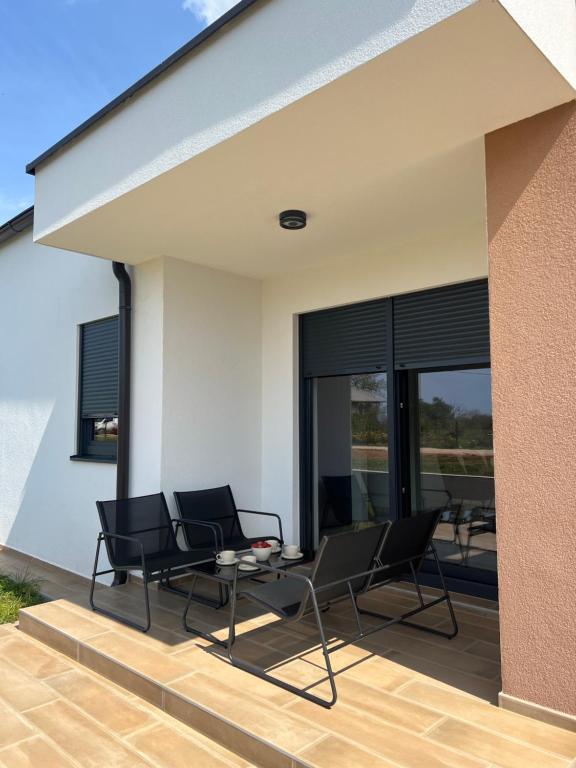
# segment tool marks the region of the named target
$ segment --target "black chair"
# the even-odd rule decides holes
[[[102,529],[98,536],[90,593],[90,607],[94,610],[144,632],[148,631],[151,625],[148,584],[157,581],[169,583],[169,577],[186,573],[186,567],[213,558],[218,546],[218,532],[216,527],[197,521],[171,518],[163,492],[151,495],[126,499],[96,502]],[[115,572],[127,571],[142,571],[146,619],[146,623],[142,625],[96,605],[94,601],[95,577]],[[197,546],[191,551],[183,551],[177,544],[177,532],[181,527],[186,531],[191,527],[205,535],[202,546]],[[102,541],[104,541],[111,569],[97,571]]]
[[[228,656],[232,664],[242,669],[315,703],[329,708],[335,703],[337,696],[334,675],[331,665],[329,654],[361,637],[371,633],[362,631],[355,601],[356,596],[368,588],[371,574],[384,535],[390,523],[382,523],[359,530],[345,532],[323,537],[319,547],[314,565],[308,575],[289,570],[279,571],[262,563],[257,564],[261,570],[273,573],[278,576],[277,580],[259,584],[252,582],[237,582],[237,569],[232,590],[228,647]],[[249,662],[234,657],[232,650],[235,639],[236,600],[241,597],[246,598],[285,621],[297,622],[310,612],[314,614],[319,629],[320,641],[333,697],[328,701],[275,678],[262,669]],[[321,609],[346,598],[351,598],[358,623],[359,635],[352,640],[342,642],[335,647],[328,649],[321,616]]]
[[[395,618],[373,611],[358,608],[360,613],[393,622],[402,624],[450,639],[456,636],[458,628],[455,616],[433,540],[435,530],[442,514],[442,509],[417,514],[411,517],[399,519],[391,523],[377,558],[379,569],[371,576],[368,590],[397,581],[413,580],[417,591],[420,607],[399,617]],[[446,601],[452,626],[451,630],[447,632],[408,621],[407,618]],[[438,573],[442,591],[442,596],[425,603],[418,578],[418,574],[425,559],[431,556]]]
[[[458,633],[458,626],[432,539],[441,511],[434,511],[412,517],[322,538],[314,566],[308,576],[287,570],[278,581],[238,588],[236,582],[233,589],[228,646],[228,655],[231,663],[297,695],[328,708],[336,702],[337,694],[334,675],[330,661],[331,653],[396,623],[403,624],[450,639]],[[253,664],[235,658],[231,652],[235,637],[235,600],[237,596],[245,597],[285,621],[299,621],[306,613],[313,612],[319,629],[320,641],[333,698],[326,700],[275,678]],[[420,605],[396,617],[392,617],[360,608],[357,601],[365,593],[411,575],[415,582]],[[328,648],[321,618],[321,608],[346,598],[351,600],[358,631],[355,636]],[[425,558],[430,553],[433,557],[439,572],[443,593],[441,597],[425,602],[418,580],[418,572]],[[447,632],[408,621],[412,617],[443,602],[447,603],[452,625],[451,631]],[[360,621],[362,613],[382,619],[383,623],[365,629]],[[277,573],[273,568],[262,568]]]
[[[277,514],[247,510],[237,508],[234,499],[230,486],[226,485],[221,487],[203,490],[183,492],[173,492],[180,516],[188,520],[204,523],[216,528],[218,532],[219,549],[248,550],[252,544],[262,539],[274,539],[283,544],[283,536],[281,519]],[[276,518],[278,526],[278,535],[263,534],[257,537],[247,537],[242,530],[239,513]],[[210,546],[212,542],[212,536],[210,528],[206,528],[203,535],[199,531],[194,531],[194,541],[189,541],[187,528],[184,531],[188,546]]]

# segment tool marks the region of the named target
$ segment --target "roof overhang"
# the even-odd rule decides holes
[[[34,218],[34,207],[32,206],[22,211],[0,226],[0,245],[15,236],[18,235],[32,227]]]
[[[291,5],[283,0],[267,0],[244,15],[228,32],[188,65],[173,70],[129,105],[110,115],[37,169],[36,238],[43,243],[134,264],[164,255],[258,277],[384,248],[430,233],[484,227],[483,135],[493,130],[574,99],[573,88],[498,1],[373,4],[404,9],[372,38],[361,24],[352,30],[358,37],[324,53],[323,67],[314,71],[292,39],[288,54],[269,44],[259,68],[248,73],[233,38],[244,29],[261,36],[263,27],[277,32],[281,19],[274,17]],[[425,26],[421,19],[418,33],[402,40],[397,30],[411,21],[411,9],[420,6],[460,10]],[[285,208],[302,208],[309,213],[309,226],[300,232],[285,232],[277,226],[277,214]],[[275,54],[292,58],[292,72],[266,71]],[[232,63],[240,72],[239,81],[225,84]],[[267,85],[270,94],[259,101],[257,90]],[[250,49],[242,48],[252,67],[257,66]],[[189,113],[190,124],[171,124]],[[193,84],[199,101],[188,98]],[[221,93],[207,93],[220,82]],[[274,78],[285,81],[282,91]],[[217,71],[221,81],[209,80]]]

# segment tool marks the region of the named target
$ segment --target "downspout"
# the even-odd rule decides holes
[[[114,274],[119,283],[119,380],[117,466],[116,499],[128,498],[129,492],[130,456],[130,422],[131,400],[131,309],[132,297],[131,280],[124,264],[114,261],[112,265]],[[121,585],[127,581],[127,572],[117,572],[114,577],[113,586]]]

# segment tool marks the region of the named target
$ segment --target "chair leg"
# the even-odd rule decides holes
[[[161,589],[186,597],[189,604],[192,600],[202,605],[215,609],[219,609],[224,607],[228,604],[229,598],[229,590],[227,585],[223,585],[219,582],[219,599],[216,600],[193,593],[193,588],[198,577],[194,577],[192,584],[192,590],[182,588],[173,586],[169,577],[159,583]]]
[[[458,626],[450,597],[445,582],[435,547],[431,546],[431,551],[433,555],[440,578],[441,586],[443,592],[442,596],[433,600],[428,603],[424,602],[418,582],[416,581],[419,598],[421,604],[419,608],[407,612],[398,617],[392,617],[373,611],[360,608],[356,600],[357,609],[360,614],[386,620],[389,626],[396,623],[410,627],[418,630],[450,639],[454,638],[458,632]],[[451,620],[452,627],[451,631],[446,632],[432,627],[428,627],[406,619],[444,602],[446,602]]]
[[[144,592],[144,600],[146,621],[143,625],[133,621],[114,612],[96,605],[94,599],[95,584],[97,576],[114,572],[114,569],[102,571],[97,570],[102,537],[100,535],[98,539],[89,595],[89,603],[92,610],[114,620],[145,633],[148,632],[151,626],[151,619],[147,578],[144,569],[142,572]]]
[[[229,632],[227,647],[228,657],[231,664],[268,682],[309,701],[329,709],[336,703],[337,693],[334,674],[330,659],[320,611],[315,594],[311,592],[311,598],[314,613],[318,626],[322,650],[332,695],[329,701],[274,677],[262,669],[249,662],[241,660],[233,655],[232,648],[236,638],[235,633],[235,622],[236,590],[233,588],[231,600]]]
[[[187,594],[187,598],[185,608],[182,617],[182,625],[185,631],[200,637],[214,644],[226,647],[226,643],[218,639],[212,634],[203,631],[189,624],[188,619],[188,614],[192,600],[197,600],[197,596],[194,595],[194,587],[197,580],[196,575],[193,579],[190,590]]]

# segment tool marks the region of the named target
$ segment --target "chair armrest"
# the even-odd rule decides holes
[[[274,513],[242,509],[237,509],[238,513],[242,512],[248,514],[264,516],[273,517],[277,519],[279,531],[279,539],[283,544],[283,537],[282,522],[280,516]]]
[[[139,547],[142,567],[142,571],[146,573],[145,561],[144,548],[142,543],[140,539],[133,537],[125,535],[117,534],[109,532],[101,531],[99,534],[99,539],[108,538],[116,539],[133,542],[137,543]],[[111,566],[115,564],[111,562]]]
[[[187,525],[208,528],[212,531],[214,538],[215,552],[223,548],[223,532],[219,523],[210,523],[198,520],[185,518],[172,518],[171,521],[175,526],[176,532],[181,525],[183,527]],[[220,535],[220,543],[218,540],[218,532]]]

